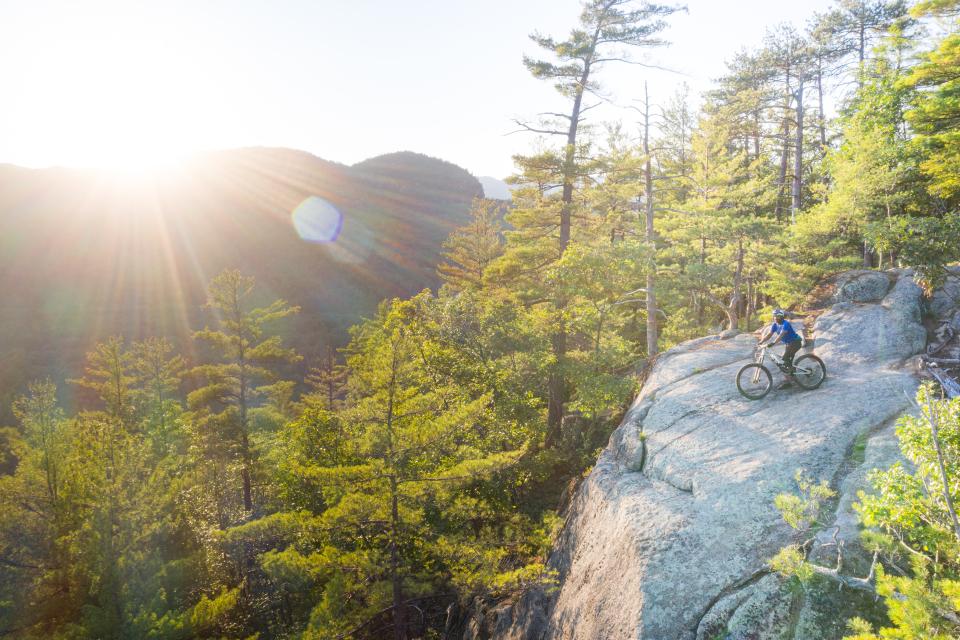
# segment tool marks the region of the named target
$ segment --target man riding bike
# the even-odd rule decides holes
[[[803,343],[801,336],[797,333],[789,321],[785,320],[785,313],[782,309],[778,308],[773,311],[773,324],[765,329],[759,341],[759,346],[764,346],[765,341],[769,340],[769,346],[773,346],[780,342],[786,345],[783,355],[783,364],[788,375],[794,373],[793,361],[794,357],[801,347]],[[783,386],[790,385],[788,380]]]

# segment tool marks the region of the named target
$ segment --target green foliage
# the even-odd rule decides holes
[[[774,504],[786,522],[793,528],[803,533],[816,529],[819,525],[818,518],[826,502],[832,499],[836,494],[829,486],[826,480],[815,482],[806,476],[802,470],[798,470],[795,475],[799,493],[781,493],[775,497]],[[807,561],[805,548],[800,545],[791,545],[782,549],[768,563],[771,569],[786,577],[796,578],[801,583],[808,583],[815,573],[811,564]]]
[[[195,333],[196,339],[211,345],[219,360],[195,366],[191,373],[203,380],[203,385],[191,392],[187,400],[192,411],[196,446],[203,448],[206,456],[223,466],[210,480],[222,485],[217,491],[229,491],[222,483],[224,474],[233,466],[239,471],[243,511],[250,512],[254,506],[252,482],[257,455],[256,445],[252,441],[252,412],[257,399],[266,397],[281,398],[284,387],[278,383],[275,367],[281,364],[296,362],[301,358],[292,350],[284,346],[279,336],[266,334],[270,323],[298,312],[299,308],[290,306],[284,300],[277,300],[264,307],[249,308],[249,300],[254,290],[254,280],[235,270],[226,270],[213,279],[209,287],[207,307],[214,312],[218,327],[214,330],[208,327]],[[231,505],[223,504],[218,507],[222,526],[237,516],[228,517]]]
[[[916,94],[902,83],[906,73],[901,63],[910,42],[905,34],[895,32],[876,52],[875,57],[860,75],[858,89],[841,120],[842,142],[839,147],[827,153],[826,166],[833,182],[824,200],[801,216],[791,234],[792,244],[800,250],[804,263],[815,264],[841,259],[845,255],[862,255],[870,244],[884,255],[909,261],[908,256],[900,254],[890,242],[877,242],[876,234],[871,233],[871,225],[895,217],[926,214],[927,201],[919,175],[919,158],[912,148],[903,112]]]
[[[781,493],[775,497],[774,504],[783,518],[793,529],[806,534],[821,527],[818,519],[826,503],[836,496],[836,492],[830,488],[826,480],[816,482],[811,479],[801,470],[797,470],[795,477],[799,493]],[[807,559],[808,548],[806,543],[802,545],[796,544],[782,548],[768,563],[771,569],[783,576],[796,579],[800,584],[808,584],[816,573],[814,566]]]
[[[131,371],[134,380],[139,411],[143,417],[143,429],[158,456],[162,457],[183,441],[178,441],[179,432],[176,422],[183,410],[178,396],[186,366],[183,357],[174,353],[172,344],[164,338],[149,338],[133,345]]]
[[[891,625],[876,632],[862,623],[857,623],[853,640],[871,640],[877,638],[954,638],[960,631],[960,589],[958,555],[960,536],[950,511],[960,495],[957,479],[960,472],[960,399],[946,400],[937,399],[933,386],[925,385],[917,392],[917,414],[903,416],[898,423],[897,432],[902,452],[912,465],[912,472],[899,463],[886,470],[874,470],[870,476],[873,492],[860,494],[856,508],[865,527],[864,545],[881,554],[897,574],[890,574],[878,569],[876,582],[878,595],[884,598]]]
[[[925,55],[925,59],[910,70],[901,85],[921,89],[906,117],[917,133],[914,143],[921,148],[924,158],[919,166],[931,179],[929,189],[931,193],[955,203],[960,192],[960,179],[957,174],[960,169],[960,135],[957,130],[957,120],[960,115],[957,75],[960,68],[960,33],[956,33],[956,21],[954,28],[939,41],[936,48]],[[921,3],[915,10],[918,15],[931,14],[943,15],[956,14],[958,3],[945,1]]]
[[[784,519],[791,527],[803,532],[808,531],[817,526],[819,513],[826,502],[835,496],[836,492],[831,489],[825,479],[817,483],[807,477],[802,470],[798,470],[795,477],[798,486],[799,494],[782,493],[775,497],[774,503]]]
[[[650,268],[651,248],[631,238],[608,246],[588,246],[578,243],[572,244],[550,274],[551,281],[564,299],[570,301],[564,311],[567,329],[577,336],[583,336],[574,349],[568,352],[566,365],[569,379],[577,382],[569,405],[570,409],[592,417],[617,409],[634,389],[633,380],[623,374],[636,358],[635,348],[627,336],[631,316],[621,310],[638,303],[636,289]]]
[[[503,247],[501,219],[503,211],[503,204],[493,200],[476,199],[471,208],[471,222],[462,228],[454,231],[445,243],[444,262],[439,265],[438,271],[446,284],[455,289],[462,289],[470,287],[482,288],[484,274],[487,268],[502,252]]]
[[[898,423],[897,432],[902,452],[912,465],[913,471],[908,471],[899,463],[886,470],[873,470],[868,477],[873,487],[870,493],[861,492],[855,507],[865,528],[862,535],[862,547],[883,560],[894,573],[888,573],[881,563],[865,580],[839,574],[841,567],[831,568],[817,566],[806,558],[806,544],[786,547],[770,560],[770,568],[805,583],[819,573],[842,582],[854,579],[860,588],[873,589],[886,604],[890,625],[876,631],[864,620],[855,617],[849,622],[850,640],[953,638],[960,632],[960,555],[960,530],[953,505],[960,494],[960,485],[956,480],[960,471],[960,399],[946,400],[936,399],[932,385],[924,385],[917,393],[917,414],[904,415]],[[824,481],[816,485],[798,472],[799,495],[780,494],[774,502],[786,521],[795,529],[809,532],[817,527],[816,519],[824,503],[835,496]]]
[[[590,0],[584,3],[578,27],[572,30],[568,38],[560,41],[538,34],[532,34],[531,39],[554,58],[556,62],[524,56],[524,64],[535,78],[550,81],[562,95],[573,97],[595,87],[589,76],[591,69],[610,61],[604,55],[608,53],[612,54],[615,47],[651,47],[665,44],[656,35],[668,26],[663,19],[677,11],[676,7],[649,3],[638,6],[631,6],[629,0]]]
[[[867,237],[879,250],[894,253],[907,263],[915,267],[919,281],[929,293],[944,283],[948,273],[946,267],[950,263],[960,260],[960,245],[956,242],[960,234],[960,215],[953,212],[942,217],[921,217],[895,216],[874,224],[868,229]]]
[[[123,339],[117,335],[99,344],[87,355],[87,364],[84,377],[70,382],[94,391],[110,417],[129,429],[135,419],[135,406],[132,389],[134,379],[130,371],[132,355],[126,348]]]
[[[794,545],[783,548],[768,563],[772,570],[786,577],[791,577],[795,578],[802,583],[806,583],[813,577],[814,573],[809,562],[808,564],[802,549],[798,546]]]
[[[210,629],[230,613],[237,604],[239,597],[239,589],[224,590],[212,598],[208,598],[204,593],[198,603],[190,610],[188,619],[189,623],[189,634],[194,635],[199,635]]]

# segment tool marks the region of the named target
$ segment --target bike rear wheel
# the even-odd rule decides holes
[[[739,370],[736,380],[739,392],[748,399],[757,400],[762,398],[767,395],[772,387],[772,377],[770,371],[763,365],[754,363],[746,365]]]
[[[804,389],[811,390],[818,388],[826,378],[826,367],[822,360],[816,356],[811,354],[807,354],[797,358],[794,364],[795,369],[793,376],[798,385]]]

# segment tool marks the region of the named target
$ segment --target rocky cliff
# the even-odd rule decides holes
[[[766,563],[781,548],[798,540],[773,506],[776,494],[797,491],[794,475],[799,468],[815,479],[827,479],[840,494],[830,507],[833,521],[812,553],[835,559],[834,535],[851,550],[857,547],[858,527],[852,506],[870,468],[890,465],[899,455],[892,424],[909,409],[918,383],[916,357],[926,346],[927,331],[922,323],[922,293],[908,271],[848,273],[836,280],[830,302],[813,324],[817,354],[828,364],[828,379],[818,391],[776,390],[759,402],[740,397],[734,382],[737,370],[750,359],[755,335],[713,336],[687,342],[663,354],[570,507],[565,526],[549,563],[559,572],[560,584],[552,593],[529,592],[518,601],[487,610],[483,624],[475,621],[466,636],[518,639],[589,639],[840,638],[851,606],[870,609],[872,598],[828,582],[806,590],[792,589]],[[867,572],[862,558],[846,552],[843,571],[862,576]]]

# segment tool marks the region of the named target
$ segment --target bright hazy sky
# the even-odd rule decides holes
[[[307,150],[324,158],[349,164],[383,153],[409,149],[455,162],[477,175],[505,176],[512,171],[511,154],[531,150],[535,140],[524,134],[510,135],[512,119],[562,107],[551,87],[530,77],[521,63],[522,53],[537,53],[527,36],[533,30],[563,37],[579,15],[579,0],[53,0],[0,0],[0,161],[30,166],[119,166],[164,161],[189,151],[246,146],[284,146]],[[642,82],[649,79],[653,103],[665,102],[682,81],[698,92],[724,71],[724,61],[741,48],[758,44],[766,27],[785,21],[802,26],[812,13],[829,5],[829,0],[689,0],[689,13],[673,16],[667,36],[672,46],[638,55],[683,73],[665,74],[634,66],[607,66],[600,76],[615,103],[626,104],[642,95]],[[607,108],[597,118],[635,121],[633,112]]]

